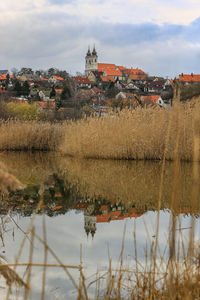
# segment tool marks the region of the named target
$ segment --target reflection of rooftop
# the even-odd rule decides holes
[[[139,212],[134,208],[130,208],[128,211],[128,212],[123,213],[123,211],[119,210],[109,212],[111,213],[106,212],[105,214],[97,215],[96,222],[99,223],[108,222],[116,220],[122,220],[128,218],[135,218],[139,217],[143,215],[143,213]]]
[[[89,203],[78,203],[75,207],[75,209],[79,210],[83,210],[88,208],[87,207],[89,206]]]

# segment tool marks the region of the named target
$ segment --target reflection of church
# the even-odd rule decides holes
[[[90,215],[87,211],[86,209],[84,212],[84,228],[87,235],[88,237],[90,233],[92,237],[93,238],[96,231],[96,216]]]
[[[123,205],[115,203],[116,204],[107,203],[109,204],[101,204],[101,202],[97,201],[91,202],[87,200],[85,201],[81,201],[73,208],[84,211],[84,228],[87,235],[88,237],[91,233],[92,238],[93,238],[95,234],[97,229],[96,226],[97,223],[108,223],[112,221],[118,221],[123,220],[127,218],[137,218],[143,215],[144,212],[139,211],[134,207],[125,208]]]

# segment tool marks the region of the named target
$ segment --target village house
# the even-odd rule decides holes
[[[49,83],[55,85],[63,81],[65,79],[59,76],[52,75],[48,80]]]
[[[200,83],[200,76],[199,74],[195,74],[191,73],[190,75],[188,74],[183,74],[183,73],[179,75],[179,80],[181,83],[186,85],[187,84],[196,83]]]
[[[89,75],[88,74],[88,78],[92,84],[97,84],[101,81],[101,77],[103,74],[103,72],[95,71],[91,71]]]
[[[148,106],[149,105],[159,105],[161,107],[167,107],[168,105],[168,101],[164,100],[160,95],[144,95],[140,97],[141,101],[146,105]]]
[[[91,88],[91,83],[89,79],[90,78],[77,76],[75,77],[74,78],[74,79],[76,83],[78,88]]]

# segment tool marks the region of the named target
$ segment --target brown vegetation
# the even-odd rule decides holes
[[[10,120],[6,121],[2,121],[0,124],[0,150],[11,150],[15,151],[22,150],[26,151],[29,150],[38,150],[42,151],[55,150],[58,146],[62,139],[64,131],[64,126],[57,124],[51,124],[47,122],[25,122]]]
[[[198,104],[194,105],[189,104],[187,105],[178,105],[172,109],[155,109],[151,108],[147,109],[125,110],[111,116],[106,116],[101,118],[91,117],[69,125],[65,135],[64,143],[60,146],[60,151],[64,154],[82,158],[126,159],[162,160],[164,157],[168,160],[174,160],[178,154],[179,159],[189,161],[193,159],[194,128],[200,128],[200,118],[194,118],[194,116],[199,115],[200,107]]]

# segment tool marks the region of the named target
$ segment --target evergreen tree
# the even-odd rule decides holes
[[[72,106],[71,99],[71,94],[70,89],[66,86],[64,86],[63,90],[60,96],[61,106]]]
[[[56,96],[56,92],[54,87],[52,87],[50,94],[50,98],[54,98]]]
[[[105,97],[111,98],[115,98],[115,97],[119,92],[119,90],[116,86],[115,88],[115,83],[111,82],[107,89],[105,95],[107,96]]]
[[[30,88],[28,82],[29,81],[25,81],[23,84],[23,85],[22,89],[23,93],[24,96],[28,96],[30,92]]]
[[[21,96],[22,92],[22,88],[20,83],[17,79],[14,86],[14,89],[12,89],[16,92],[16,96]]]
[[[7,90],[8,85],[10,81],[10,75],[8,73],[6,76],[5,86]]]

